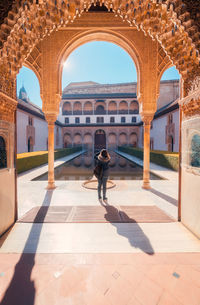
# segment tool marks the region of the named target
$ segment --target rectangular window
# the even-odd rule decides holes
[[[69,124],[69,118],[65,118],[65,124]]]
[[[104,117],[97,117],[97,121],[95,122],[100,123],[104,123]]]
[[[110,123],[115,123],[115,117],[110,117]]]
[[[90,123],[90,117],[86,117],[86,122],[87,124]]]
[[[136,121],[136,117],[132,117],[132,123],[135,123]]]
[[[125,117],[121,117],[121,123],[125,123],[126,122],[126,118]]]
[[[32,117],[29,116],[28,121],[29,126],[32,126],[33,125],[33,121]]]
[[[78,117],[75,118],[75,123],[78,124],[80,123],[80,118]]]

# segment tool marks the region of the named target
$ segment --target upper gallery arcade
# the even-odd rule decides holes
[[[112,42],[120,46],[127,51],[135,63],[138,76],[137,96],[140,104],[139,109],[144,125],[144,171],[143,188],[149,188],[149,162],[150,124],[156,110],[161,76],[168,66],[175,65],[182,78],[181,98],[180,103],[182,121],[181,125],[183,138],[182,145],[182,169],[180,173],[183,183],[194,180],[193,186],[197,186],[200,176],[188,177],[188,164],[190,158],[187,154],[186,149],[189,145],[187,136],[190,132],[190,128],[199,130],[200,98],[200,31],[199,16],[200,6],[199,1],[179,0],[109,0],[105,1],[53,0],[2,0],[0,6],[0,105],[0,132],[4,138],[9,156],[8,167],[11,169],[2,180],[3,185],[10,179],[14,180],[14,137],[16,105],[16,76],[23,64],[30,67],[36,74],[39,79],[43,104],[43,109],[49,128],[48,142],[49,146],[49,177],[48,184],[49,188],[54,188],[54,124],[58,115],[61,96],[61,80],[63,63],[74,49],[87,42],[99,40]],[[13,192],[9,200],[11,210],[15,210],[15,182],[13,182]],[[186,205],[188,193],[183,192],[180,185],[182,207]],[[13,212],[8,218],[6,226],[15,217]],[[193,210],[195,211],[197,204],[195,200]],[[186,217],[182,208],[182,218]],[[191,117],[194,117],[191,128]],[[191,219],[184,222],[192,223]]]

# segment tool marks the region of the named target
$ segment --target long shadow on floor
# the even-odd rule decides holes
[[[147,191],[149,191],[159,197],[163,199],[176,206],[178,206],[178,200],[177,200],[174,198],[161,192],[159,192],[159,191],[152,188]]]
[[[107,205],[102,204],[106,211],[106,214],[104,215],[105,219],[109,222],[114,226],[115,226],[118,234],[127,238],[129,242],[132,247],[141,249],[144,252],[149,255],[153,255],[154,254],[154,250],[149,239],[138,224],[134,219],[129,217],[125,212],[119,210],[115,207],[107,204]],[[122,221],[123,219],[123,223],[117,223],[112,222],[113,216],[113,215],[117,213],[118,213]],[[129,223],[134,223],[134,231],[129,229],[132,228]],[[125,219],[127,223],[124,223]]]
[[[35,264],[35,257],[42,228],[42,224],[37,226],[33,224],[27,240],[23,250],[23,252],[17,264],[16,264],[13,277],[4,295],[2,300],[1,305],[34,305],[35,297],[35,288],[34,281],[31,280],[31,276],[32,270]],[[47,190],[42,206],[50,205],[53,193],[53,190]],[[40,209],[35,218],[36,223],[38,217],[41,221]],[[30,249],[31,244],[31,252],[29,255]],[[46,214],[42,217],[45,218]]]

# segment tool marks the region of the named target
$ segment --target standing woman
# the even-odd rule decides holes
[[[111,159],[109,154],[107,150],[106,149],[102,149],[97,157],[96,155],[95,157],[97,161],[97,165],[98,165],[101,167],[102,171],[101,177],[99,178],[98,179],[98,198],[101,199],[102,199],[101,194],[101,189],[103,184],[103,200],[107,200],[106,195],[106,184],[108,179],[109,171],[109,165],[110,159]]]

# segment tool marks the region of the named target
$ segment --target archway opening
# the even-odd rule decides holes
[[[7,157],[6,144],[5,140],[3,136],[0,136],[0,169],[8,167],[7,166]]]
[[[95,151],[100,151],[101,149],[105,149],[106,147],[106,134],[104,130],[100,129],[96,130],[95,134],[94,145]]]
[[[111,125],[121,128],[121,123],[132,124],[136,123],[139,119],[139,108],[137,98],[137,81],[138,77],[139,63],[135,64],[135,53],[129,49],[128,45],[124,41],[124,46],[120,39],[114,38],[113,34],[107,33],[97,33],[95,34],[89,34],[77,41],[67,49],[62,51],[63,57],[60,62],[66,59],[63,65],[62,78],[62,86],[63,88],[60,106],[62,113],[59,117],[63,123],[67,124],[66,131],[74,138],[74,131],[81,132],[82,146],[94,150],[95,148],[95,139],[93,130],[92,143],[87,144],[88,136],[88,127],[92,132],[95,124],[102,125],[108,129],[108,134],[113,132]],[[118,142],[118,134],[114,137],[110,137],[111,143],[106,139],[107,146],[113,149],[117,148]],[[105,41],[101,41],[101,37],[104,37]],[[114,39],[115,43],[111,43]]]
[[[28,139],[28,152],[33,152],[33,139],[34,138],[30,137]]]

